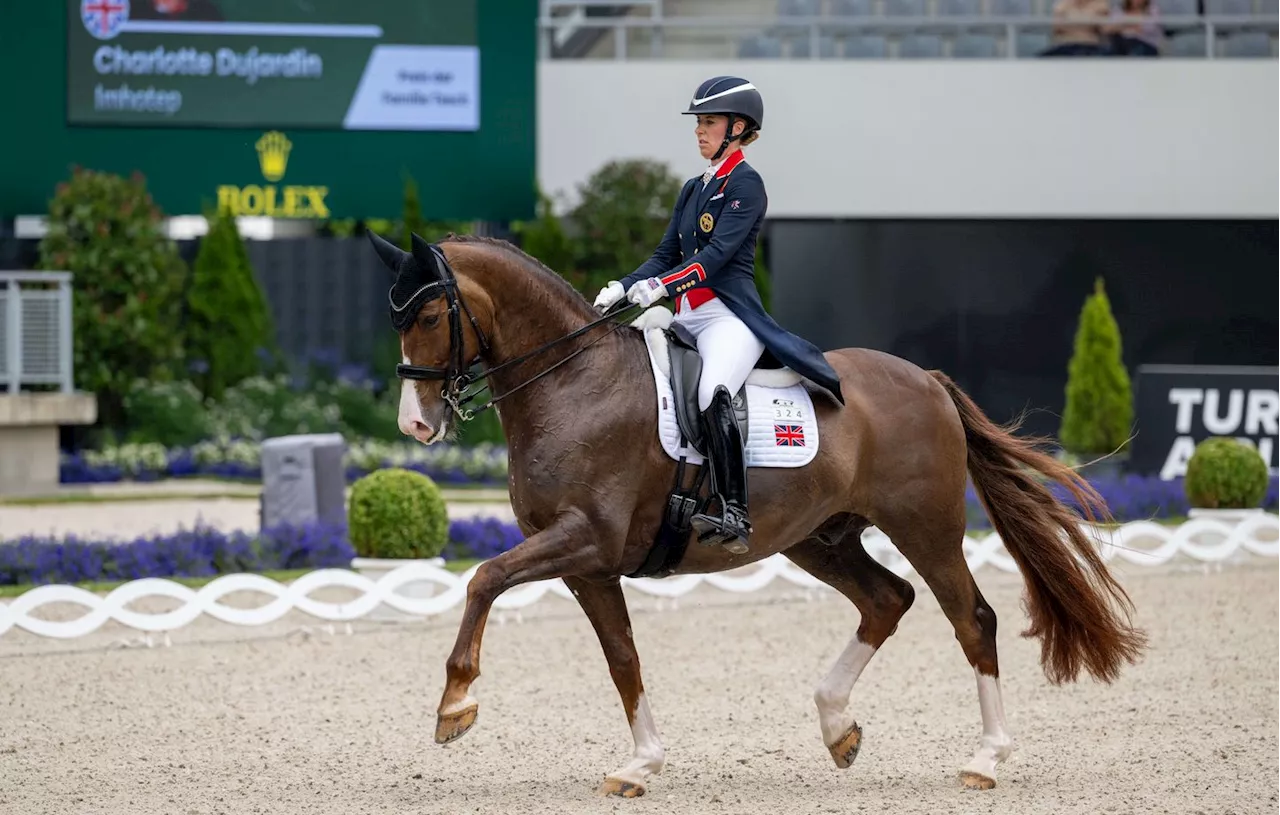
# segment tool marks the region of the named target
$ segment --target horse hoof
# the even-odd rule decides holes
[[[644,795],[646,791],[645,787],[641,784],[626,781],[610,777],[606,777],[596,792],[603,796],[613,796],[625,798],[636,798]]]
[[[862,736],[862,728],[855,722],[849,730],[835,744],[827,746],[837,767],[843,769],[850,767],[856,758],[860,749]]]
[[[961,771],[959,777],[963,788],[967,790],[988,790],[993,789],[996,785],[995,779],[989,777],[972,771]]]
[[[460,711],[448,714],[438,714],[438,721],[435,736],[436,744],[446,744],[455,740],[466,734],[473,726],[478,714],[478,704],[471,704]]]

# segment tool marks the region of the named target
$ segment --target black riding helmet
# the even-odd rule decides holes
[[[749,133],[760,130],[763,122],[763,101],[760,93],[747,79],[731,76],[718,76],[706,80],[697,88],[684,115],[723,114],[728,118],[725,140],[711,161],[718,160],[733,140],[741,138]],[[739,117],[745,120],[746,126],[739,136],[731,135],[736,121]]]

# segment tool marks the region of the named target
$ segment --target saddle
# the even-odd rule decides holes
[[[685,554],[694,526],[695,517],[705,512],[711,496],[702,494],[711,461],[700,418],[698,390],[704,363],[692,335],[683,325],[673,322],[664,329],[669,348],[670,378],[681,447],[691,448],[700,454],[706,463],[700,469],[692,485],[684,486],[684,473],[687,461],[684,456],[679,457],[674,483],[669,493],[660,529],[644,563],[628,577],[664,577],[673,573]],[[734,416],[743,440],[748,438],[748,410],[744,383],[731,400]]]
[[[685,326],[673,321],[665,330],[668,341],[671,371],[670,380],[674,398],[674,406],[677,423],[683,442],[705,457],[709,456],[705,446],[698,402],[698,389],[704,362],[697,350],[695,339]],[[744,383],[733,396],[732,405],[741,436],[744,440],[748,438],[748,413]]]

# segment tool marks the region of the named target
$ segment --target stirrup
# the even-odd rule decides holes
[[[692,525],[698,533],[699,544],[710,545],[720,544],[728,551],[734,554],[743,554],[749,550],[748,541],[752,528],[746,510],[735,502],[721,501],[721,513],[718,517],[704,512],[695,514],[692,519]]]

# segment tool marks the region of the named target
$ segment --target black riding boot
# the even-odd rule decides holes
[[[712,491],[720,497],[723,517],[717,520],[723,534],[725,548],[736,554],[746,553],[751,527],[747,511],[747,475],[744,459],[743,441],[734,416],[731,396],[726,388],[722,385],[717,387],[710,405],[702,415],[703,426],[712,465]]]

